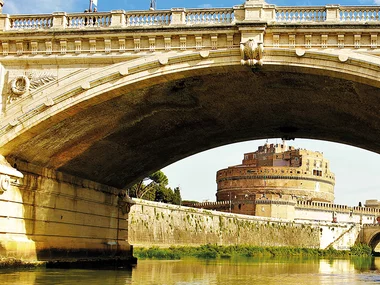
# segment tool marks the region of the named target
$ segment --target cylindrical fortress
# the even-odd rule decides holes
[[[280,198],[283,195],[291,195],[298,200],[319,201],[333,203],[334,199],[334,194],[335,176],[330,170],[328,160],[324,158],[322,153],[303,149],[294,149],[294,147],[288,147],[284,144],[267,144],[260,146],[256,152],[248,153],[244,154],[244,158],[241,165],[233,166],[218,171],[216,179],[217,183],[217,201],[254,200],[259,193],[263,198],[267,194],[278,194]]]

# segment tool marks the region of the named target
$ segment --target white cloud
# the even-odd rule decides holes
[[[75,8],[75,0],[53,0],[55,1],[47,0],[6,0],[4,4],[4,9],[3,13],[10,14],[36,14],[49,13],[61,11],[68,12],[73,12]]]
[[[374,4],[379,5],[380,5],[380,0],[374,0]]]

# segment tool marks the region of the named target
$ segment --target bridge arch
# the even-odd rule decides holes
[[[375,252],[375,250],[378,246],[380,242],[380,230],[376,232],[370,237],[368,245],[372,248],[373,252]]]
[[[379,133],[380,63],[378,59],[369,55],[361,57],[354,53],[304,51],[270,48],[266,51],[263,68],[252,68],[241,66],[239,49],[195,52],[175,52],[167,54],[154,54],[148,57],[117,63],[95,72],[84,69],[62,80],[58,87],[53,85],[25,100],[16,103],[5,115],[0,142],[2,154],[31,162],[118,187],[123,187],[152,171],[192,154],[214,147],[234,142],[271,137],[308,138],[334,141],[353,145],[380,153]]]

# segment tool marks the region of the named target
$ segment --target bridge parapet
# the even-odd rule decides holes
[[[175,8],[168,10],[146,11],[134,11],[114,10],[110,12],[82,13],[70,13],[58,12],[51,14],[29,15],[0,15],[0,27],[3,31],[14,30],[20,31],[27,30],[68,29],[123,27],[153,27],[157,26],[164,27],[179,25],[191,26],[196,25],[228,25],[246,21],[261,21],[269,24],[284,23],[357,23],[380,22],[380,6],[343,6],[337,5],[315,6],[277,6],[264,3],[249,5],[249,0],[245,5],[241,5],[230,8],[191,9]]]
[[[175,8],[170,10],[148,11],[134,11],[114,10],[110,12],[82,13],[71,13],[57,12],[52,14],[30,15],[1,15],[0,20],[0,28],[5,31],[12,30],[12,31],[56,29],[77,29],[90,28],[129,27],[142,27],[184,25],[207,25],[230,24],[234,22],[234,8],[190,9]]]

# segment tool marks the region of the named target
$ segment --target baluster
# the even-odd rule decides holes
[[[343,21],[347,21],[348,19],[348,11],[344,11],[342,14],[342,19]]]
[[[295,21],[296,19],[296,15],[295,11],[292,11],[291,13],[292,17],[291,15],[291,21]]]
[[[376,13],[375,10],[372,10],[370,13],[370,19],[368,19],[372,21],[375,20]]]

